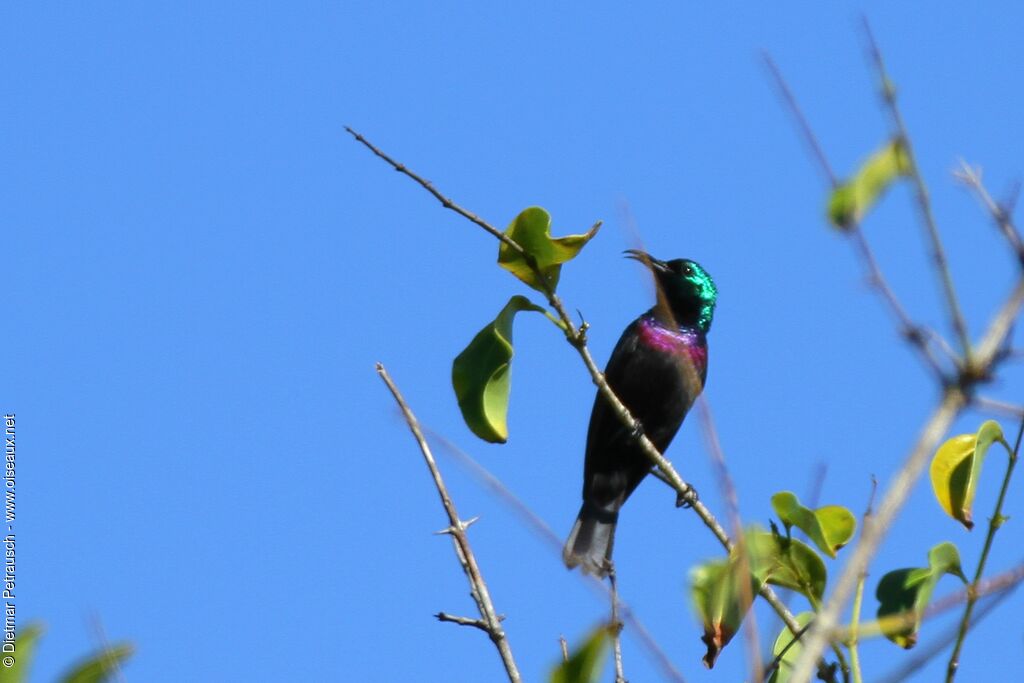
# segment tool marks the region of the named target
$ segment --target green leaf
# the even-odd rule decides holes
[[[880,603],[877,614],[882,632],[886,637],[901,647],[911,649],[916,643],[923,612],[939,579],[946,574],[952,574],[966,583],[957,549],[952,543],[945,542],[937,545],[929,551],[929,566],[924,568],[907,568],[891,571],[882,577],[876,590],[876,596]]]
[[[768,583],[795,590],[813,600],[822,600],[827,583],[827,570],[821,557],[806,544],[796,539],[788,539],[774,533],[762,531],[748,533],[747,542],[755,556],[759,558],[757,571]]]
[[[693,568],[690,573],[691,597],[695,608],[702,621],[705,630],[702,639],[708,649],[702,661],[708,669],[713,668],[719,654],[736,634],[754,598],[759,592],[775,563],[774,557],[765,557],[763,545],[756,542],[756,536],[764,532],[756,527],[744,534],[744,544],[735,548],[726,559],[712,560]]]
[[[479,438],[492,443],[504,443],[508,438],[507,418],[510,389],[510,365],[513,354],[512,337],[512,325],[516,313],[525,310],[546,313],[544,309],[532,303],[525,297],[517,295],[512,297],[495,319],[481,330],[453,362],[452,381],[460,409],[467,425]]]
[[[521,212],[508,227],[505,234],[522,247],[526,254],[533,259],[547,286],[552,292],[557,288],[561,266],[575,257],[587,242],[595,236],[599,227],[599,223],[585,233],[552,238],[550,234],[551,218],[547,211],[539,207],[530,207]],[[503,242],[499,246],[498,263],[533,289],[544,292],[545,288],[524,256]]]
[[[561,663],[553,670],[550,679],[551,683],[593,683],[599,680],[606,657],[608,643],[611,635],[610,626],[601,626],[594,630],[584,643],[573,651],[568,660]]]
[[[929,566],[933,573],[940,577],[943,574],[949,574],[959,577],[965,584],[969,582],[962,570],[961,561],[957,547],[952,542],[943,542],[933,547],[929,552]]]
[[[867,159],[853,177],[835,188],[828,201],[828,218],[837,228],[848,229],[861,220],[871,207],[895,180],[910,173],[910,161],[905,146],[898,139],[890,142]]]
[[[102,683],[119,670],[122,663],[134,653],[134,647],[128,643],[121,643],[108,647],[93,655],[84,662],[73,669],[60,679],[61,683]]]
[[[778,661],[778,665],[771,673],[767,683],[787,683],[791,680],[793,668],[802,651],[802,641],[795,640],[796,636],[784,625],[775,641],[772,652],[773,661]],[[815,616],[813,612],[803,612],[795,616],[796,623],[803,629]]]
[[[832,559],[836,558],[836,551],[846,545],[852,537],[856,528],[856,518],[849,510],[841,506],[825,506],[813,511],[801,505],[795,494],[787,491],[775,494],[771,500],[774,510],[788,530],[793,526],[800,528],[818,548]]]
[[[968,529],[973,529],[972,508],[983,461],[989,447],[997,441],[1006,445],[1000,425],[996,421],[988,420],[982,424],[977,433],[954,436],[942,444],[933,457],[930,468],[930,478],[936,498],[947,514],[960,522]]]
[[[43,626],[39,623],[30,623],[19,628],[14,644],[15,648],[13,655],[14,663],[12,667],[0,666],[0,683],[28,683],[28,675],[33,657],[35,648],[43,633]]]
[[[704,633],[702,640],[708,648],[702,661],[709,670],[713,667],[721,651],[736,634],[752,602],[763,582],[749,571],[751,562],[746,571],[735,553],[728,559],[710,561],[695,567],[690,571],[691,597],[695,608],[703,623]]]
[[[711,668],[720,652],[736,633],[752,601],[765,582],[796,590],[811,597],[812,601],[820,601],[825,591],[827,575],[823,561],[813,549],[798,540],[786,538],[753,526],[744,533],[745,556],[740,556],[738,547],[726,560],[715,560],[695,567],[690,574],[691,594],[695,608],[702,620],[705,633],[702,638],[708,649],[704,659],[705,665]]]

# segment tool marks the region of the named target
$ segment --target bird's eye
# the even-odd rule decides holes
[[[687,276],[693,275],[694,271],[691,265],[687,264],[682,265],[682,273]]]

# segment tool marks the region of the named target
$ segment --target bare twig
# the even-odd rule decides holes
[[[554,532],[548,524],[535,513],[494,475],[468,454],[440,434],[427,429],[431,439],[437,441],[446,449],[480,481],[517,514],[543,539],[556,555],[561,556],[562,541]],[[633,611],[626,601],[619,597],[618,603],[621,620],[630,626],[631,632],[647,650],[661,668],[665,678],[678,683],[685,683],[684,677]],[[605,583],[590,575],[576,574],[590,587],[605,597],[610,596],[610,589]]]
[[[535,274],[544,291],[547,301],[556,312],[567,340],[579,355],[599,392],[619,419],[630,431],[639,434],[637,441],[646,455],[660,470],[681,499],[685,501],[728,552],[734,547],[731,538],[714,515],[699,499],[694,488],[680,476],[671,463],[642,432],[642,427],[610,387],[594,360],[586,343],[585,327],[577,327],[561,300],[550,287],[531,257],[520,245],[490,224],[446,198],[430,183],[384,153],[351,128],[345,129],[357,140],[399,172],[408,176],[441,201],[443,206],[463,216],[484,229],[515,251],[522,255]],[[770,587],[766,585],[760,589],[760,594],[780,616],[791,631],[795,633],[800,628],[793,616]]]
[[[918,193],[918,202],[932,246],[932,253],[943,284],[951,319],[965,353],[965,359],[957,362],[958,376],[955,383],[949,381],[941,366],[928,350],[927,335],[921,326],[914,325],[888,287],[879,287],[881,273],[859,229],[855,231],[861,238],[856,242],[871,274],[870,278],[899,320],[905,337],[917,348],[944,385],[942,401],[927,423],[909,457],[884,497],[877,516],[864,526],[861,537],[825,608],[815,620],[794,672],[794,681],[809,680],[813,664],[820,655],[841,609],[876,551],[885,533],[919,475],[928,457],[955,417],[966,403],[969,393],[978,382],[989,378],[999,357],[998,351],[1005,342],[1010,327],[1024,301],[1024,280],[1019,282],[989,326],[985,335],[973,354],[967,336],[931,210],[923,180],[914,163],[906,132],[876,46],[869,34],[873,57],[882,79],[885,96],[898,131],[907,148]],[[816,149],[821,149],[777,70],[772,71],[804,133]],[[823,168],[832,183],[836,178],[825,160]]]
[[[1024,406],[976,395],[972,397],[972,407],[976,408],[983,411],[1003,414],[1011,417],[1018,418],[1024,415]]]
[[[896,91],[887,74],[882,56],[867,19],[863,17],[863,28],[868,42],[869,52],[879,77],[882,98],[889,112],[896,134],[901,142],[907,158],[910,176],[915,186],[918,207],[927,235],[930,246],[931,254],[944,294],[952,326],[961,346],[965,359],[970,360],[971,354],[970,341],[942,242],[938,231],[927,188],[917,163],[911,142],[900,110],[896,100]]]
[[[805,638],[804,648],[795,666],[793,681],[808,681],[814,664],[829,640],[829,632],[836,626],[839,612],[867,568],[868,563],[876,551],[885,533],[907,496],[927,460],[965,403],[965,399],[960,389],[950,388],[944,394],[942,402],[928,421],[907,461],[899,472],[882,501],[877,514],[865,522],[860,538],[824,609],[818,614]]]
[[[977,347],[977,357],[973,367],[964,370],[969,375],[965,379],[987,380],[992,370],[992,365],[1000,359],[1000,350],[1004,345],[1018,313],[1024,301],[1024,280],[1020,280],[993,319],[988,328],[986,334]]]
[[[929,346],[930,340],[937,339],[944,347],[949,348],[940,334],[914,322],[890,286],[882,272],[859,223],[854,222],[843,232],[850,237],[867,273],[866,280],[877,293],[898,322],[899,332],[919,353],[922,359],[941,382],[946,383],[946,373]],[[839,181],[828,160],[819,141],[777,65],[768,52],[763,52],[762,56],[807,145],[812,151],[824,176],[833,190],[839,186]],[[950,354],[954,359],[956,354]]]
[[[568,645],[564,635],[560,635],[559,640],[563,661],[567,663],[569,659]]]
[[[471,221],[514,250],[519,253],[525,255],[525,250],[502,232],[471,212],[456,204],[439,192],[430,181],[423,178],[400,163],[394,160],[353,129],[345,125],[345,130],[377,156],[384,160],[398,172],[406,175],[415,181],[439,200],[444,207],[453,211]]]
[[[864,589],[868,572],[864,571],[860,575],[856,588],[851,617],[850,633],[847,644],[850,654],[851,665],[854,683],[862,683],[862,672],[860,663],[858,642],[859,630],[858,632]],[[871,489],[868,502],[861,523],[862,528],[866,525],[872,514],[872,510],[877,489],[877,479],[872,475],[871,482]]]
[[[981,581],[995,535],[1006,519],[1003,515],[1002,511],[1008,488],[1017,460],[1022,438],[1024,434],[1024,419],[1022,419],[1013,450],[1007,448],[1009,457],[1005,474],[997,500],[994,513],[989,522],[988,530],[975,574],[967,592],[966,605],[955,645],[947,666],[946,683],[952,683],[958,670],[960,654],[970,626],[972,613],[978,598],[976,591]]]
[[[727,466],[725,457],[708,403],[701,397],[698,401],[697,409],[705,437],[707,450],[711,457],[721,494],[726,503],[726,512],[739,546],[738,558],[741,577],[751,574],[749,554],[746,552],[737,491]],[[760,640],[754,611],[750,610],[743,622],[744,636],[748,659],[751,669],[751,680],[755,681],[763,679],[763,663],[761,657]],[[741,604],[748,605],[753,603],[753,597],[749,581],[739,581],[739,587]]]
[[[826,478],[828,473],[828,463],[824,460],[820,460],[815,464],[810,484],[807,495],[807,506],[813,509],[818,507]]]
[[[481,630],[490,635],[489,626],[484,620],[448,614],[444,612],[439,612],[434,616],[440,621],[454,623],[460,625],[473,627]],[[505,619],[500,614],[498,617],[499,621]]]
[[[877,516],[865,521],[859,542],[855,547],[844,571],[824,608],[818,614],[810,631],[805,638],[804,649],[797,663],[794,676],[795,681],[809,681],[811,668],[828,640],[828,632],[837,625],[840,611],[858,582],[868,563],[882,542],[886,531],[909,494],[911,487],[921,473],[930,455],[965,403],[964,393],[951,387],[944,393],[942,401],[926,425],[902,469],[898,472],[883,501]]]
[[[93,634],[99,645],[99,650],[102,654],[104,660],[111,671],[110,676],[116,679],[120,683],[125,683],[125,678],[121,667],[121,663],[119,659],[113,655],[114,650],[108,638],[101,618],[98,612],[90,612],[89,621]]]
[[[959,169],[953,175],[971,189],[985,208],[989,211],[997,227],[1017,256],[1020,265],[1024,267],[1024,242],[1014,224],[1010,210],[1005,206],[998,203],[992,198],[982,182],[982,176],[980,168],[974,168],[961,159]]]
[[[615,683],[627,683],[624,674],[621,646],[621,634],[623,626],[619,616],[619,604],[616,574],[613,566],[608,576],[610,589],[611,603],[611,620],[609,626],[613,641],[613,645],[615,676]]]
[[[449,495],[439,470],[417,420],[396,386],[381,363],[376,363],[376,370],[399,406],[413,435],[419,446],[429,469],[451,526],[451,534],[458,559],[470,583],[472,596],[477,606],[481,619],[470,624],[484,630],[496,646],[510,682],[519,683],[521,678],[504,631],[501,626],[501,619],[496,613],[487,586],[477,563],[465,531],[466,525],[459,517],[454,504]],[[451,617],[450,621],[461,623],[460,617]],[[442,619],[440,612],[436,618]]]
[[[947,373],[932,350],[930,342],[934,341],[945,354],[949,358],[956,362],[958,357],[949,346],[944,337],[937,332],[923,325],[914,322],[888,283],[880,268],[861,226],[858,224],[850,227],[849,232],[855,247],[867,271],[867,281],[879,294],[897,320],[899,332],[919,353],[940,383],[946,383],[948,379]]]
[[[775,83],[799,126],[805,142],[813,153],[820,167],[828,180],[831,187],[835,188],[839,182],[817,137],[814,133],[802,111],[792,91],[784,79],[775,61],[767,51],[762,51],[762,57],[773,77]]]
[[[931,454],[967,401],[964,391],[990,375],[998,358],[998,353],[1024,301],[1024,280],[1020,280],[989,326],[977,349],[971,364],[961,375],[960,386],[950,385],[945,388],[941,402],[925,425],[913,449],[884,496],[877,513],[864,527],[860,538],[824,609],[819,613],[806,637],[805,646],[794,670],[794,681],[808,681],[813,664],[821,654],[837,621],[839,613],[853,590],[860,576],[877,550],[888,528],[905,501]]]

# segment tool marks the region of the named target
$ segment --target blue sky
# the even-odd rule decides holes
[[[517,325],[509,444],[499,447],[478,442],[461,422],[449,381],[451,359],[522,285],[495,266],[497,244],[350,140],[348,124],[433,181],[456,200],[502,227],[527,205],[545,206],[559,235],[606,220],[601,234],[563,272],[560,293],[589,320],[592,350],[602,364],[623,327],[651,303],[651,286],[638,266],[619,256],[639,238],[655,256],[696,258],[715,276],[721,296],[713,330],[707,392],[746,520],[767,523],[771,493],[788,488],[807,496],[819,463],[828,463],[820,500],[863,510],[872,473],[884,484],[904,457],[938,392],[864,281],[850,245],[823,223],[825,186],[766,76],[758,50],[770,50],[796,91],[835,167],[844,174],[885,139],[888,129],[865,58],[857,17],[866,10],[884,49],[935,205],[972,335],[978,336],[1014,280],[1013,266],[985,215],[950,175],[958,157],[984,165],[989,189],[1001,196],[1021,176],[1019,6],[1013,2],[927,11],[885,3],[799,3],[675,7],[522,5],[514,9],[451,3],[222,3],[5,5],[1,22],[5,105],[0,112],[0,203],[5,221],[1,408],[18,413],[19,617],[46,621],[33,680],[46,681],[98,643],[97,622],[110,640],[131,639],[139,650],[124,670],[127,681],[376,680],[480,681],[502,676],[494,650],[479,631],[434,622],[434,612],[473,613],[450,543],[431,534],[446,523],[420,456],[372,367],[383,360],[423,422],[490,469],[562,538],[576,514],[592,387],[575,354],[539,316],[523,316]],[[577,640],[606,615],[606,606],[511,509],[440,448],[438,458],[462,514],[481,517],[470,535],[523,672],[538,681],[558,658],[558,635]],[[671,493],[653,479],[625,507],[616,546],[621,592],[688,681],[738,680],[745,672],[743,647],[734,642],[710,674],[700,666],[700,629],[685,597],[687,568],[720,552],[694,515],[673,509]],[[907,188],[890,194],[864,226],[895,289],[917,320],[948,331]],[[922,481],[872,569],[875,580],[890,569],[924,564],[928,547],[952,539],[973,569],[983,538],[945,519]],[[963,680],[982,680],[1022,665],[1016,595],[983,624],[964,652]],[[725,508],[695,420],[689,421],[668,453],[714,511]],[[996,573],[1020,561],[1019,496],[1012,494],[989,567]],[[656,680],[659,670],[628,630],[623,642],[629,679]],[[869,681],[909,658],[886,642],[864,646]],[[989,515],[1003,464],[993,457],[980,488],[978,516]],[[1008,368],[988,396],[1020,398],[1021,371]],[[944,632],[948,619],[926,624],[923,643]],[[984,416],[972,412],[956,426],[971,432]],[[775,631],[767,611],[757,608],[761,632]],[[943,657],[921,675],[935,679]]]

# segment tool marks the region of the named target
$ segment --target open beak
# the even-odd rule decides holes
[[[649,267],[655,273],[665,273],[669,270],[666,263],[649,255],[649,254],[640,250],[630,249],[623,252],[627,257],[638,261]]]

